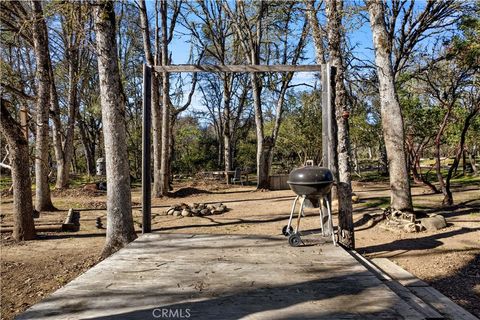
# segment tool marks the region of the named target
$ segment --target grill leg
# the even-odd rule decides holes
[[[323,207],[321,203],[320,204],[319,208],[320,214],[320,224],[321,226],[322,236],[325,236],[324,227],[324,222],[323,224],[324,216]]]
[[[326,207],[327,205],[328,215],[329,225],[332,237],[333,244],[336,246],[335,233],[334,234],[333,222],[331,210],[330,205],[330,201],[325,196]]]
[[[296,198],[294,200],[291,211],[289,219],[287,226],[287,230],[289,230],[291,226],[292,221],[296,206],[297,202],[299,198],[299,196],[296,196]]]
[[[305,196],[302,196],[301,204],[300,209],[297,220],[297,224],[296,226],[295,233],[296,235],[299,231],[300,221],[303,214],[305,201]]]

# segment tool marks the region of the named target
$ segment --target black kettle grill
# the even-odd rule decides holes
[[[313,161],[309,160],[307,165],[293,170],[289,175],[288,183],[293,192],[297,195],[293,203],[288,224],[283,227],[282,233],[289,238],[289,244],[292,246],[298,246],[302,243],[299,230],[300,221],[302,216],[304,216],[304,208],[307,202],[314,204],[319,203],[320,223],[323,237],[326,235],[324,227],[326,224],[329,229],[329,235],[331,234],[334,245],[336,245],[335,236],[333,230],[333,224],[330,205],[330,192],[334,182],[332,173],[329,169],[317,166],[313,166]],[[298,214],[297,224],[294,232],[292,225],[293,216],[299,199],[301,200],[300,210]],[[321,203],[322,199],[327,210],[327,215],[325,218]]]

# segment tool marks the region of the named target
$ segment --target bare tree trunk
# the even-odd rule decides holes
[[[62,126],[60,118],[60,111],[57,93],[54,81],[53,69],[50,64],[50,77],[51,81],[50,86],[50,113],[53,125],[52,129],[54,150],[57,169],[56,180],[56,188],[62,188],[61,185],[59,186],[60,179],[59,177],[63,176],[64,166],[64,156],[62,144]]]
[[[69,55],[69,83],[68,106],[69,115],[67,125],[65,137],[63,155],[64,155],[63,164],[63,171],[57,177],[56,188],[67,188],[70,180],[70,164],[73,154],[74,133],[75,127],[76,115],[78,107],[78,89],[77,85],[78,79],[78,48],[71,48],[71,51]]]
[[[325,50],[324,46],[323,41],[325,37],[321,28],[317,15],[317,11],[314,6],[315,0],[305,0],[306,10],[306,15],[309,23],[312,29],[312,37],[314,41],[315,50],[316,56],[316,60],[317,64],[326,64],[325,55]]]
[[[263,118],[261,104],[261,88],[258,77],[254,72],[250,74],[252,89],[252,91],[255,113],[256,135],[257,139],[257,151],[256,155],[257,169],[257,189],[269,189],[268,172],[268,155],[265,149],[264,145],[265,141],[263,127]]]
[[[160,194],[167,197],[169,188],[169,149],[170,117],[169,94],[169,74],[165,71],[162,76],[162,103],[163,107],[162,112],[162,135],[161,162],[160,185]],[[167,65],[168,61],[167,17],[167,2],[162,1],[160,7],[162,35],[162,65]]]
[[[224,122],[223,135],[223,140],[224,170],[229,171],[232,169],[231,164],[232,157],[231,156],[231,124],[230,126],[231,119],[230,111],[231,103],[231,94],[230,90],[229,81],[230,77],[228,75],[224,74],[222,78],[223,86],[223,109],[224,117],[223,124]],[[227,185],[229,182],[229,178],[226,174]]]
[[[153,71],[152,76],[152,125],[153,159],[153,186],[152,191],[155,198],[161,197],[161,168],[162,126],[162,112],[160,103],[159,86],[160,79],[157,73]]]
[[[47,30],[40,1],[31,1],[34,14],[34,24],[32,31],[37,69],[36,73],[36,77],[38,81],[36,109],[36,118],[37,122],[36,129],[36,141],[35,152],[36,156],[35,163],[36,189],[35,207],[37,211],[48,211],[55,210],[51,200],[48,177],[49,173],[49,164],[48,160],[49,144],[49,121],[50,77],[49,71],[50,59],[48,52],[48,41]]]
[[[448,123],[453,105],[454,104],[450,104],[447,108],[447,110],[440,125],[439,130],[435,138],[435,155],[436,161],[435,165],[436,173],[440,188],[440,190],[444,196],[445,199],[449,198],[447,191],[445,182],[443,176],[441,172],[441,158],[440,160],[441,155],[440,151],[441,145],[441,139]]]
[[[248,25],[243,2],[237,2],[237,13],[234,14],[227,3],[223,1],[223,7],[232,21],[241,46],[244,51],[246,60],[253,65],[258,65],[260,61],[260,46],[263,32],[262,25],[262,19],[265,12],[266,6],[265,2],[260,1],[256,4],[257,8],[257,13],[255,17],[255,29],[253,32],[250,25]],[[256,73],[250,73],[250,81],[252,88],[253,104],[255,115],[257,146],[256,160],[257,168],[257,189],[269,189],[268,168],[268,149],[266,151],[263,127],[263,118],[261,102],[261,94],[262,86],[259,77]]]
[[[357,175],[361,175],[361,172],[359,163],[358,148],[356,144],[354,144],[353,147],[352,159],[353,159],[354,170]]]
[[[95,143],[90,142],[90,141],[87,137],[87,132],[85,128],[85,125],[82,120],[78,120],[78,125],[80,136],[84,150],[84,153],[86,161],[87,170],[87,174],[91,176],[95,175],[96,171],[95,164]]]
[[[354,239],[354,235],[351,180],[350,155],[350,144],[348,119],[349,113],[347,108],[346,93],[346,89],[344,83],[344,67],[342,59],[341,43],[342,33],[341,28],[342,22],[343,0],[332,0],[327,2],[328,36],[329,43],[330,57],[332,64],[336,69],[335,78],[335,104],[337,128],[337,135],[338,173],[339,177],[338,186],[338,231],[339,241],[347,247],[353,249],[355,245]]]
[[[60,110],[53,67],[50,59],[49,62],[50,88],[50,97],[51,117],[53,121],[53,138],[55,155],[57,168],[56,181],[56,189],[67,188],[69,183],[69,176],[73,151],[74,135],[76,118],[79,102],[78,88],[79,58],[80,51],[79,46],[80,31],[75,31],[74,24],[81,25],[81,12],[76,16],[70,12],[65,14],[69,17],[62,21],[62,27],[64,30],[65,59],[68,63],[68,119],[64,135],[65,137],[62,142],[62,124],[60,118]],[[78,11],[79,7],[74,4],[70,10]]]
[[[385,16],[383,2],[374,0],[368,0],[367,4],[370,15],[370,22],[373,35],[373,39],[375,50],[375,59],[377,67],[377,74],[379,81],[380,102],[381,106],[382,127],[387,153],[389,169],[391,196],[391,205],[394,209],[406,211],[413,211],[408,170],[407,172],[406,156],[404,146],[405,136],[404,138],[403,118],[395,89],[394,78],[390,53],[388,37],[384,18]]]
[[[442,204],[451,206],[454,202],[453,199],[453,195],[450,189],[450,181],[453,176],[453,172],[457,169],[458,165],[459,165],[460,159],[464,153],[464,149],[466,136],[468,130],[473,120],[476,116],[479,111],[480,111],[480,107],[476,107],[466,118],[463,127],[455,156],[454,161],[452,165],[449,169],[446,180],[444,198]]]
[[[161,144],[162,138],[161,134],[162,122],[162,115],[160,110],[159,91],[159,78],[156,72],[152,72],[151,87],[152,124],[153,138],[153,196],[157,198],[161,196]],[[155,65],[156,56],[153,55],[150,40],[150,29],[148,23],[148,16],[145,1],[143,0],[139,2],[141,26],[143,30],[143,43],[145,55],[147,63],[151,66]]]
[[[378,167],[379,165],[378,170],[380,174],[385,176],[389,174],[388,160],[386,147],[385,146],[385,138],[384,140],[382,136],[382,140],[380,142],[379,146]]]
[[[13,202],[14,206],[13,219],[13,238],[17,241],[30,240],[36,237],[33,217],[33,211],[31,185],[29,153],[28,140],[24,137],[21,126],[11,117],[7,107],[8,101],[1,99],[0,126],[0,131],[5,138],[9,148],[13,187]]]
[[[475,155],[476,157],[475,150],[475,146],[474,149],[472,152],[468,152],[468,154],[469,162],[472,168],[473,173],[475,176],[478,175],[478,168],[477,170],[476,166]]]
[[[123,97],[119,70],[118,66],[117,47],[115,33],[115,16],[113,2],[105,1],[96,4],[94,14],[97,50],[98,54],[98,67],[100,83],[103,129],[104,136],[107,180],[107,230],[106,243],[102,253],[103,257],[109,256],[136,238],[136,234],[134,229],[131,205],[130,176],[126,141],[125,110],[125,101],[122,101]]]

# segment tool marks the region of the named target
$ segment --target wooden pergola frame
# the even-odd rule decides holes
[[[335,85],[334,80],[335,68],[328,63],[320,65],[213,65],[161,65],[149,66],[144,63],[143,72],[143,112],[142,139],[142,233],[151,233],[151,119],[151,82],[152,72],[163,73],[205,72],[216,73],[236,73],[291,72],[321,72],[322,89],[322,157],[324,165],[332,170],[335,149],[331,142],[335,132],[334,110],[332,102],[332,96]]]

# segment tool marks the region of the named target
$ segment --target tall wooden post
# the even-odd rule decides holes
[[[332,106],[332,96],[331,73],[331,68],[330,63],[322,64],[321,80],[322,86],[322,150],[323,166],[329,168],[334,174],[334,179],[337,180],[335,174],[336,170],[335,163],[335,150],[334,127],[333,125],[334,121],[332,114],[334,114],[334,106]],[[328,196],[328,201],[331,203],[332,197],[336,197],[336,191],[333,187],[331,192]],[[327,212],[327,208],[324,202],[321,200],[321,204],[323,212]],[[333,232],[333,230],[329,230],[329,232]]]
[[[329,115],[328,108],[329,102],[328,104],[329,97],[328,99],[329,92],[328,87],[329,89],[328,82],[328,74],[329,64],[322,64],[321,78],[322,96],[321,95],[322,103],[322,162],[324,167],[330,168],[329,155],[329,150],[328,146],[330,142],[329,141]]]
[[[143,213],[142,222],[142,233],[151,233],[151,136],[150,138],[151,130],[151,83],[152,71],[151,67],[144,64],[143,69],[143,107],[142,114],[143,118],[142,135],[142,215]]]
[[[323,166],[328,168],[331,170],[336,182],[338,181],[338,160],[336,151],[337,145],[337,133],[335,117],[334,92],[335,80],[335,67],[330,66],[330,62],[322,65],[322,145],[322,150]],[[332,189],[332,198],[336,199],[337,197],[335,189]]]

